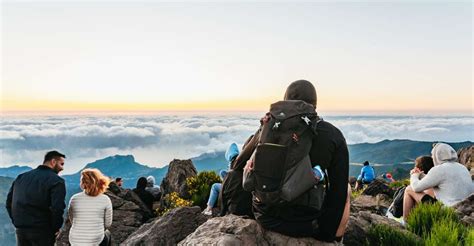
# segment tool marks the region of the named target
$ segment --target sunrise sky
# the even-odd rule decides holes
[[[368,111],[465,112],[472,114],[473,107],[472,58],[472,3],[415,2],[405,1],[378,3],[371,2],[257,3],[164,3],[156,1],[75,1],[29,2],[8,0],[1,3],[1,42],[1,112],[24,111],[36,112],[65,111],[256,110],[267,109],[269,103],[282,99],[286,86],[292,81],[303,78],[315,83],[318,93],[318,108],[327,111]]]

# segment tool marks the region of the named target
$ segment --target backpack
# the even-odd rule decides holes
[[[392,203],[390,207],[389,206],[389,211],[394,217],[399,218],[403,215],[403,202],[404,194],[406,187],[405,185],[404,187],[400,187],[395,193],[393,197],[394,198]]]
[[[272,104],[270,110],[267,114],[262,126],[262,130],[259,137],[259,142],[251,158],[254,163],[253,170],[249,173],[244,173],[244,189],[251,191],[255,199],[259,202],[269,205],[282,205],[290,203],[297,200],[304,200],[309,204],[303,204],[318,208],[320,210],[324,196],[324,184],[320,184],[314,175],[309,155],[312,146],[313,138],[317,136],[316,126],[321,120],[316,114],[314,106],[303,101],[297,100],[285,100]],[[312,198],[299,199],[304,193],[311,194]]]
[[[242,179],[243,171],[239,170],[230,170],[226,176],[223,181],[222,188],[220,194],[220,199],[221,208],[220,215],[224,216],[229,213],[241,216],[248,216],[252,219],[254,217],[252,211],[252,194],[249,192],[244,190],[242,186]]]

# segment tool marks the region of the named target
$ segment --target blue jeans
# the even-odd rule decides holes
[[[218,198],[221,188],[222,184],[220,183],[214,183],[211,188],[210,193],[210,195],[207,204],[210,207],[214,207]]]

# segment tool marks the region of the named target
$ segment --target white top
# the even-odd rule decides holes
[[[105,229],[110,227],[112,223],[112,204],[110,198],[103,194],[93,197],[81,192],[72,196],[69,203],[69,216],[72,221],[72,226],[69,233],[69,240],[72,245],[99,245],[103,239]]]
[[[437,200],[448,206],[451,206],[461,201],[466,198],[472,193],[474,192],[474,184],[471,178],[471,176],[467,168],[459,163],[456,162],[457,158],[456,152],[448,144],[437,144],[432,151],[432,155],[435,166],[429,170],[428,174],[421,179],[419,179],[420,173],[412,174],[410,178],[410,184],[415,192],[421,192],[429,188],[433,188]]]

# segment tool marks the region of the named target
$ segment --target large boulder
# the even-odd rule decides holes
[[[351,203],[351,212],[358,213],[356,212],[363,211],[368,211],[382,215],[384,215],[391,203],[391,200],[387,195],[383,194],[379,194],[375,196],[375,197],[367,195],[361,195],[354,199]]]
[[[110,190],[104,193],[106,195],[110,198],[113,208],[113,221],[110,230],[112,237],[112,242],[114,246],[122,242],[131,234],[139,228],[145,222],[152,218],[153,214],[143,203],[133,191],[125,189],[113,189],[114,193]],[[70,221],[68,219],[62,231],[57,242],[57,246],[70,245],[69,242],[68,236],[71,225]]]
[[[172,192],[177,192],[181,198],[188,199],[189,195],[187,191],[186,179],[197,175],[197,171],[191,160],[182,160],[174,159],[169,165],[168,171],[160,186],[162,195],[164,196]]]
[[[468,226],[474,226],[474,193],[471,194],[471,195],[462,201],[454,205],[453,207],[457,212],[461,219],[462,223]]]
[[[368,185],[364,190],[362,193],[362,194],[366,195],[375,196],[379,194],[385,194],[389,196],[389,197],[393,197],[394,193],[394,192],[385,181],[379,179],[375,179],[374,181],[369,184]]]
[[[226,216],[213,218],[204,223],[177,245],[260,245],[317,245],[334,245],[336,244],[321,242],[311,238],[293,238],[274,232],[264,230],[255,220],[247,219],[234,215],[228,215]]]
[[[474,181],[474,145],[471,146],[462,148],[457,151],[459,162],[460,163],[466,166],[468,170],[470,170],[471,177]]]
[[[122,244],[123,245],[175,245],[198,228],[202,224],[207,220],[207,217],[202,214],[200,208],[196,206],[197,207],[183,207],[175,209],[169,212],[162,217],[158,218],[151,222],[143,225],[126,239]]]
[[[396,221],[383,216],[368,212],[369,211],[359,211],[361,212],[351,214],[349,221],[343,241],[345,245],[353,245],[355,246],[364,245],[367,234],[370,228],[374,225],[379,224],[383,224],[402,230],[404,229],[402,225]]]

